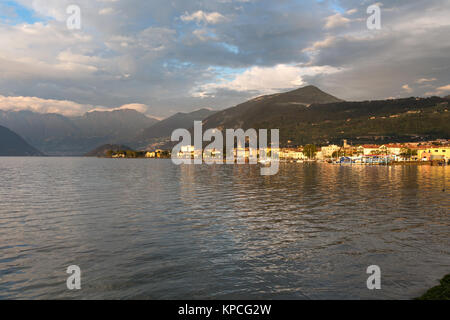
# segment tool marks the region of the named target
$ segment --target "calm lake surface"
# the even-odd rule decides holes
[[[260,176],[259,166],[239,165],[206,166],[174,166],[170,160],[67,158],[0,158],[0,299],[238,299],[366,299],[409,299],[420,295],[450,271],[450,167],[412,166],[381,167],[341,166],[322,164],[281,164],[277,176]],[[382,272],[382,290],[369,291],[366,286],[368,265],[379,265]],[[81,269],[81,291],[69,291],[66,286],[66,268],[77,264]]]

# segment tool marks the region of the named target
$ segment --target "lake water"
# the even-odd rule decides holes
[[[377,167],[347,166],[308,163],[302,164],[281,164],[277,176],[260,176],[259,166],[241,165],[206,166],[174,166],[170,160],[69,158],[0,158],[0,299],[238,299],[392,299],[410,299],[422,293],[450,271],[450,167],[414,166]],[[382,289],[370,291],[366,286],[368,265],[378,265],[381,269]],[[78,265],[81,269],[81,290],[69,291],[66,286],[68,265]]]

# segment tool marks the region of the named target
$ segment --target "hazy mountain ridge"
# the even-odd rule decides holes
[[[43,114],[27,110],[21,111],[4,111],[0,110],[0,124],[6,126],[12,130],[19,133],[21,135],[30,139],[47,139],[56,136],[66,135],[73,136],[79,133],[79,130],[73,122],[68,118],[62,115],[53,113]]]
[[[105,112],[96,111],[87,113],[81,117],[73,118],[73,121],[85,136],[98,137],[108,137],[108,139],[125,141],[129,141],[135,138],[139,131],[154,124],[159,122],[157,119],[148,117],[134,110],[115,110],[117,111]]]
[[[450,138],[450,130],[449,97],[410,98],[369,101],[347,102],[328,94],[313,86],[308,86],[294,91],[258,97],[230,108],[218,112],[206,109],[202,109],[189,113],[178,113],[161,121],[146,116],[134,110],[123,110],[99,112],[91,112],[79,117],[68,118],[58,114],[41,114],[30,111],[0,111],[0,125],[7,127],[21,135],[27,142],[46,153],[52,155],[82,155],[102,145],[128,145],[135,149],[170,148],[169,138],[174,129],[183,128],[191,130],[195,120],[203,121],[203,129],[216,128],[222,129],[231,128],[280,129],[280,144],[285,145],[303,145],[308,143],[325,144],[331,142],[338,142],[343,139],[365,142],[382,139],[397,141],[425,138]]]
[[[172,116],[165,119],[145,129],[142,134],[139,138],[143,140],[164,137],[170,136],[175,129],[181,128],[188,129],[192,126],[194,121],[200,121],[217,112],[211,110],[205,109],[201,109],[190,113],[177,113]]]
[[[47,154],[54,155],[80,155],[85,153],[102,144],[109,143],[126,143],[134,139],[143,129],[159,121],[134,110],[117,110],[115,111],[98,111],[87,113],[83,116],[70,118],[59,114],[42,114],[30,111],[0,111],[0,125],[7,127],[16,132],[31,144],[42,150]]]
[[[42,156],[43,154],[38,150],[30,145],[21,137],[17,134],[6,127],[0,126],[0,156]]]

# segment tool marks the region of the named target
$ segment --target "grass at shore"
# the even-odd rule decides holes
[[[450,274],[448,274],[441,280],[440,281],[440,285],[434,287],[428,290],[425,294],[420,297],[416,298],[416,300],[450,300]]]

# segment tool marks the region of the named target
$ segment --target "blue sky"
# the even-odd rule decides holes
[[[0,3],[0,21],[4,23],[13,25],[23,23],[27,23],[31,24],[39,21],[43,21],[43,18],[38,18],[32,10],[25,7],[21,5],[14,1],[4,1]]]

